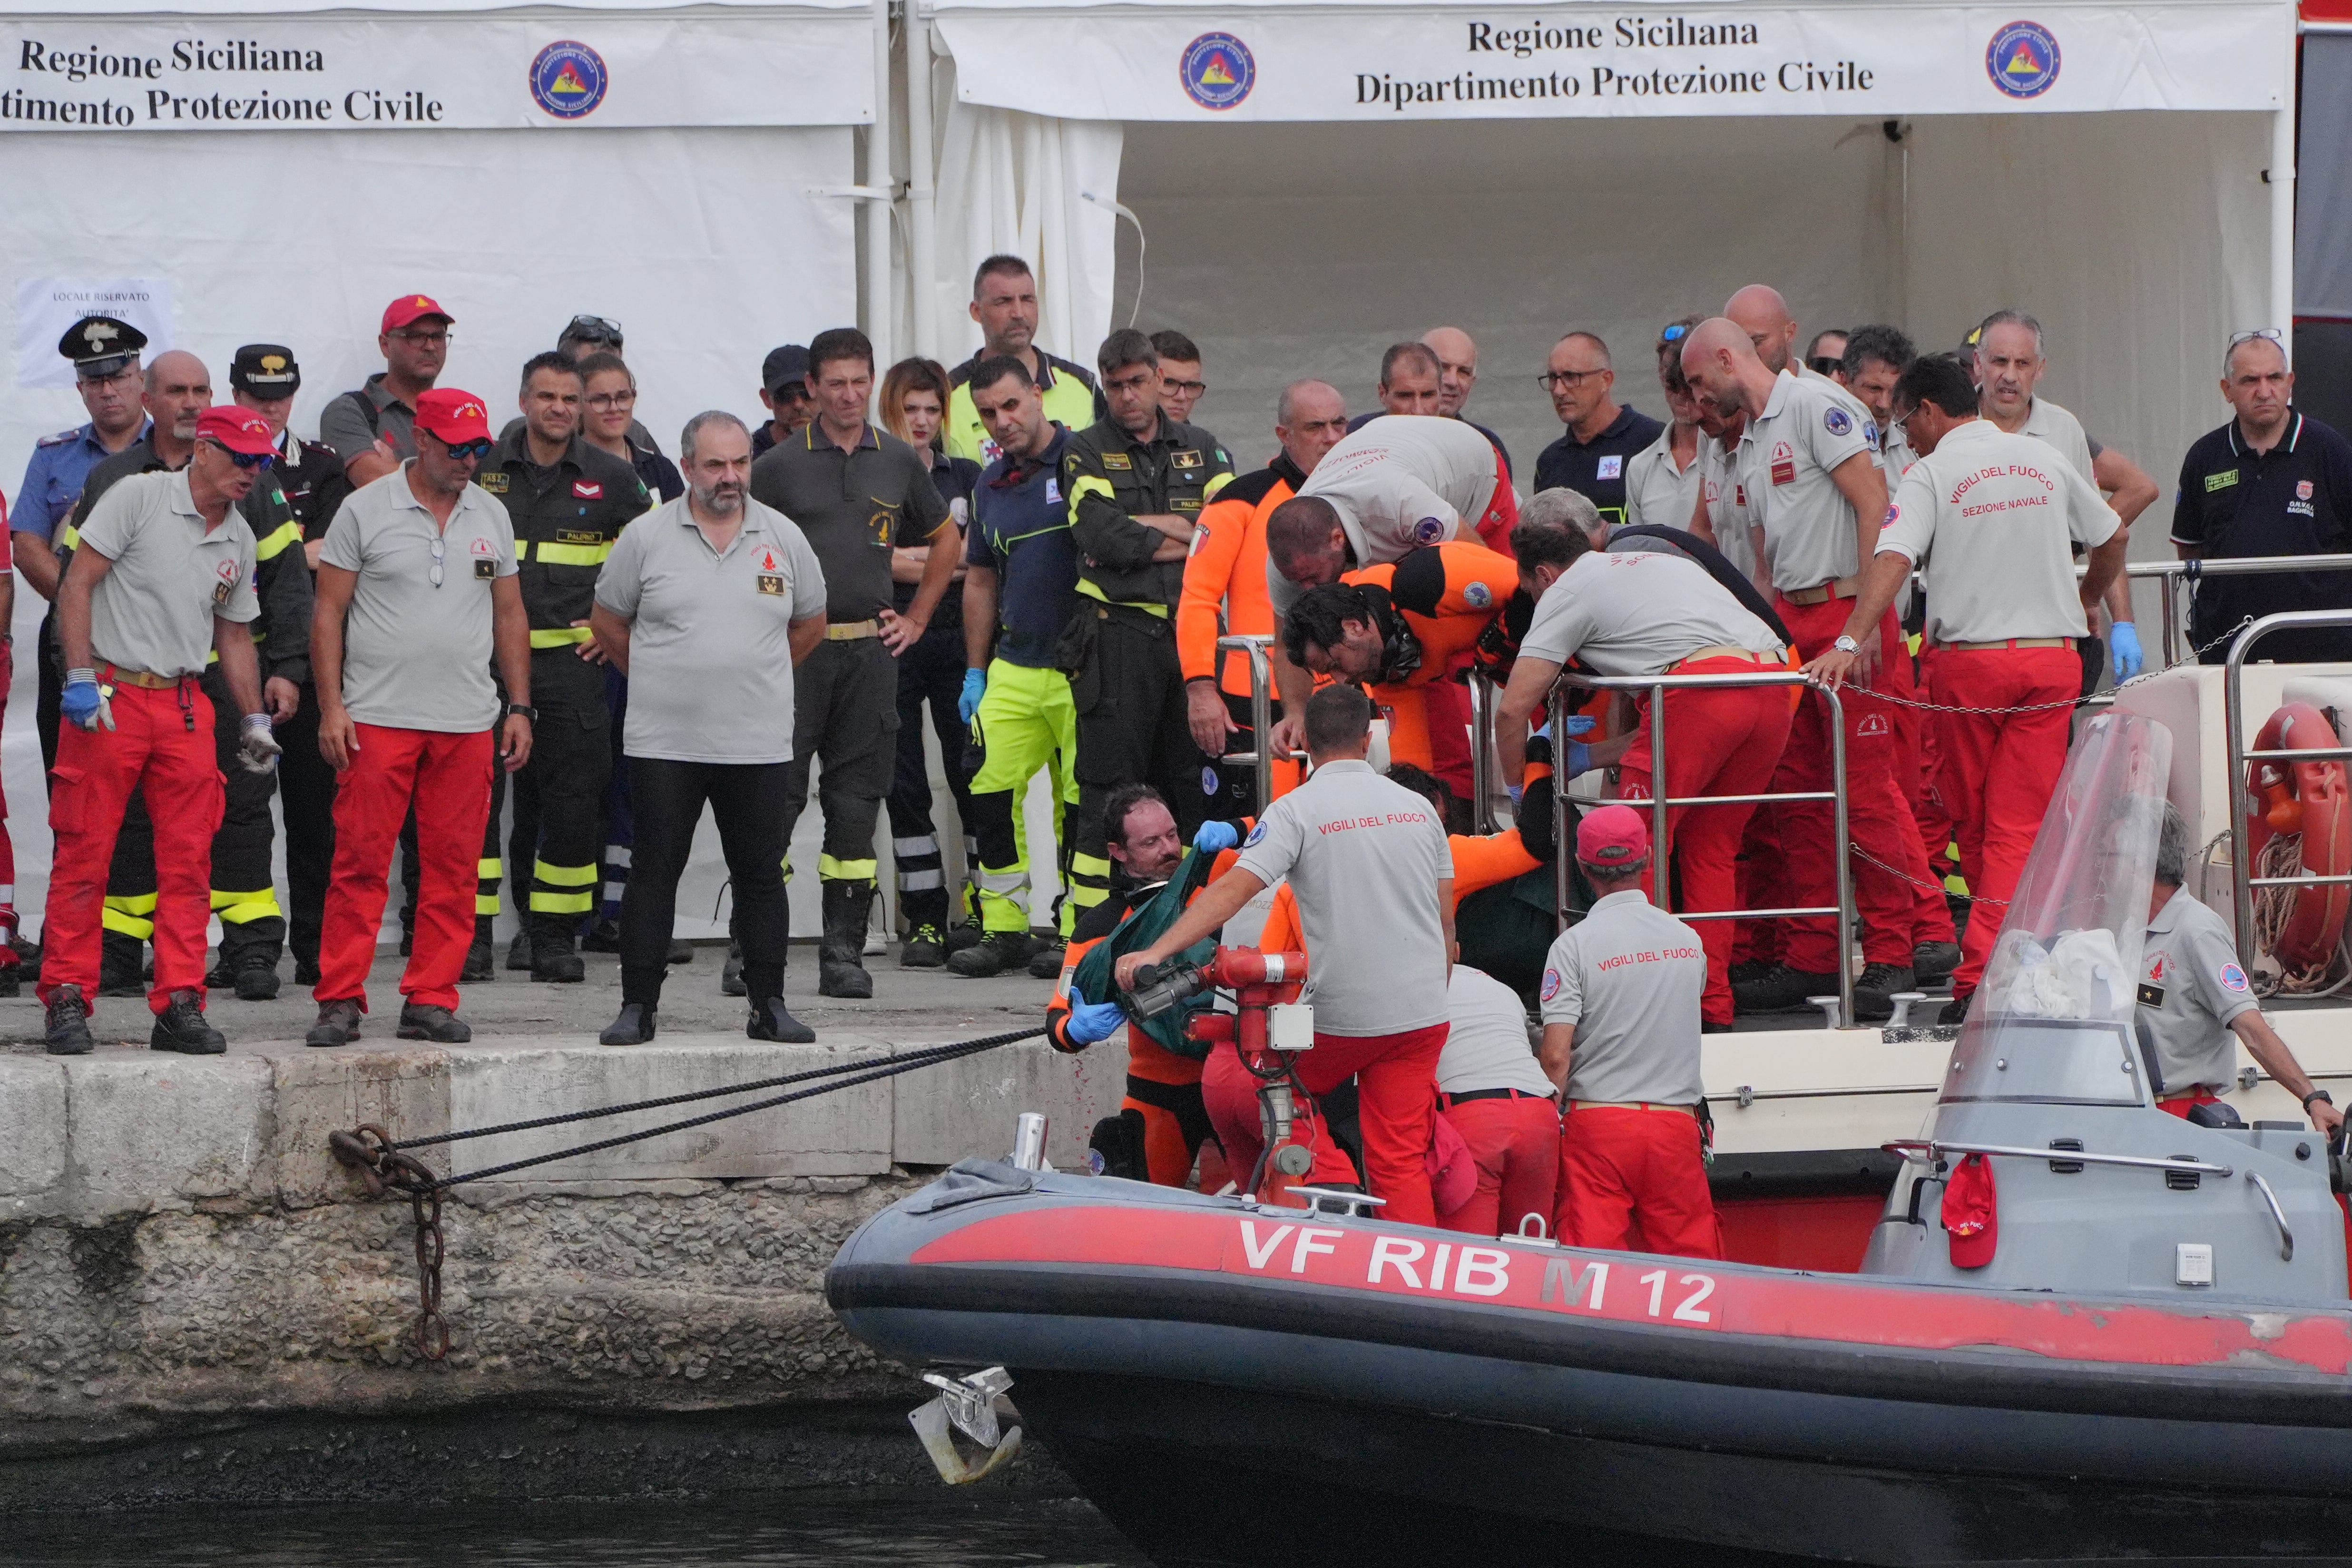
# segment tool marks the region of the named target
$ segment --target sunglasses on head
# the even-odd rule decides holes
[[[575,316],[569,324],[563,335],[567,338],[581,342],[619,344],[624,341],[623,330],[619,323],[598,316],[583,314]]]
[[[444,442],[451,458],[461,460],[471,459],[478,460],[488,456],[496,443],[487,437],[462,442]]]
[[[1661,342],[1669,344],[1678,342],[1687,335],[1691,329],[1681,322],[1675,322],[1664,327],[1659,334]]]
[[[272,466],[276,454],[268,453],[256,455],[238,452],[218,442],[214,442],[215,446],[230,458],[237,468],[244,470],[266,471]]]

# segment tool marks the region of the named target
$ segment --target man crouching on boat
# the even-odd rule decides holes
[[[1305,707],[1306,740],[1315,771],[1306,784],[1271,804],[1245,839],[1236,866],[1201,893],[1174,924],[1146,950],[1120,957],[1115,973],[1120,989],[1132,989],[1135,973],[1215,932],[1263,888],[1288,879],[1312,963],[1309,996],[1315,1010],[1314,1047],[1299,1058],[1297,1074],[1310,1094],[1321,1096],[1352,1075],[1358,1078],[1366,1172],[1372,1193],[1386,1201],[1382,1217],[1427,1226],[1436,1222],[1425,1155],[1430,1144],[1434,1069],[1448,1032],[1447,986],[1454,948],[1453,862],[1444,829],[1420,797],[1375,773],[1367,762],[1371,707],[1360,689],[1335,684],[1313,694]]]
[[[1701,1011],[1707,963],[1696,931],[1645,898],[1641,880],[1650,860],[1650,834],[1642,814],[1625,805],[1606,805],[1586,815],[1577,827],[1576,855],[1598,897],[1582,921],[1560,934],[1551,948],[1540,991],[1544,1034],[1538,1059],[1565,1099],[1555,1231],[1563,1245],[1715,1258],[1721,1257],[1720,1236],[1705,1168],[1702,1140]]]
[[[2158,1108],[2186,1119],[2196,1104],[2215,1102],[2237,1072],[2235,1044],[2242,1041],[2261,1068],[2290,1094],[2296,1095],[2321,1134],[2332,1138],[2345,1119],[2326,1091],[2315,1088],[2287,1046],[2263,1016],[2223,919],[2182,889],[2189,854],[2189,830],[2179,813],[2168,804],[2159,838],[2137,992],[2137,1019],[2153,1046]]]

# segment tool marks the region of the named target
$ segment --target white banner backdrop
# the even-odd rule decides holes
[[[0,131],[275,130],[331,131],[562,126],[810,125],[871,123],[875,112],[870,14],[859,8],[794,15],[689,16],[406,16],[366,17],[45,18],[0,22]]]
[[[173,289],[169,279],[89,279],[31,277],[16,280],[17,386],[71,388],[77,384],[73,363],[60,354],[58,348],[66,332],[87,316],[106,313],[143,332],[149,355],[173,348]]]
[[[1591,4],[1513,8],[1141,5],[1102,10],[950,0],[936,21],[956,60],[961,100],[1076,119],[1197,121],[1824,114],[1883,119],[1913,114],[2276,109],[2282,102],[2295,15],[2289,5],[2227,3],[2143,6],[2037,5],[2024,20],[2014,10],[1882,5],[1784,9],[1717,3],[1682,12],[1611,13]]]

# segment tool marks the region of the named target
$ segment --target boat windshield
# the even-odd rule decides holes
[[[1955,1054],[1941,1098],[1948,1101],[1996,1099],[2081,1103],[2138,1103],[2143,1095],[2132,1046],[2135,992],[2170,760],[2170,731],[2145,717],[2110,711],[2089,721],[2074,746],[2035,840]],[[1979,904],[1973,918],[1990,918],[1992,907]]]

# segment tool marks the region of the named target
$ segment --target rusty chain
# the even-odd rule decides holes
[[[426,1361],[443,1360],[450,1346],[449,1327],[441,1308],[446,1243],[441,1225],[442,1195],[447,1188],[719,1121],[953,1060],[1044,1034],[1043,1026],[825,1067],[744,1083],[482,1128],[400,1141],[377,1123],[329,1133],[329,1152],[357,1174],[372,1199],[400,1192],[411,1199],[421,1310],[414,1331],[417,1352]],[[656,1127],[446,1177],[437,1175],[408,1149],[526,1131],[826,1078],[835,1081]]]

